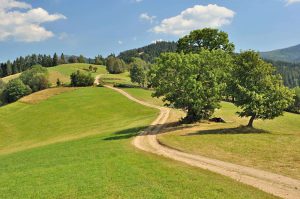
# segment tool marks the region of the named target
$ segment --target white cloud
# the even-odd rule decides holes
[[[123,43],[123,41],[119,40],[118,43],[120,45],[124,44]]]
[[[150,22],[152,24],[156,18],[156,16],[151,16],[147,13],[142,13],[140,16],[140,18],[141,20]]]
[[[50,31],[45,29],[41,24],[48,22],[52,22],[61,19],[66,19],[65,15],[59,14],[50,14],[42,8],[32,8],[32,6],[26,3],[14,0],[0,0],[0,42],[9,39],[13,39],[17,41],[28,42],[36,42],[45,40],[54,36],[54,33]]]
[[[290,5],[296,3],[300,3],[300,0],[285,0],[286,4],[286,5]]]
[[[143,1],[144,0],[134,0],[134,2],[139,3]]]
[[[173,17],[162,20],[160,24],[152,29],[153,32],[158,33],[170,34],[180,36],[184,35],[188,33],[193,30],[198,29],[209,27],[214,28],[218,28],[224,25],[230,24],[235,14],[235,12],[225,7],[221,7],[217,5],[213,4],[206,5],[208,6],[197,5],[191,8],[189,8],[183,11],[178,15]]]

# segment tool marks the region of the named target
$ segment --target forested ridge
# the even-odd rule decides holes
[[[140,58],[145,61],[148,62],[154,62],[155,58],[157,58],[161,53],[168,52],[176,52],[177,48],[177,43],[175,42],[160,41],[140,48],[129,50],[125,51],[120,53],[118,57],[128,63],[132,61],[132,58]]]

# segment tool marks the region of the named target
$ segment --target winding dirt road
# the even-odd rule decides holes
[[[155,108],[160,110],[160,114],[152,124],[152,125],[143,131],[133,141],[133,145],[141,150],[159,155],[188,164],[189,165],[214,172],[231,178],[240,182],[257,188],[266,192],[282,198],[291,199],[300,199],[300,181],[295,179],[268,172],[248,167],[238,165],[213,159],[205,157],[199,155],[195,155],[183,152],[161,145],[157,139],[156,135],[164,126],[169,116],[170,109],[163,107],[153,105],[139,100],[124,91],[120,89],[109,86],[105,86],[122,94],[131,100],[148,107]]]

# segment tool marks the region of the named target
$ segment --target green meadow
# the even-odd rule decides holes
[[[140,105],[130,101],[120,94],[106,88],[81,88],[59,94],[34,104],[18,102],[0,108],[0,198],[135,198],[275,198],[270,195],[222,176],[203,170],[196,169],[174,161],[143,152],[133,147],[131,143],[133,136],[137,135],[139,131],[149,125],[158,116],[158,111]]]

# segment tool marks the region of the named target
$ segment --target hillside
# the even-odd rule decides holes
[[[282,49],[275,50],[266,52],[261,52],[261,56],[265,59],[267,59],[275,61],[282,61],[294,63],[300,63],[300,44],[298,45]]]
[[[131,61],[131,58],[135,57],[139,57],[144,60],[148,62],[153,62],[155,58],[159,56],[161,53],[166,52],[175,52],[177,48],[177,46],[176,42],[172,42],[162,41],[163,42],[158,42],[139,48],[125,51],[120,53],[118,57],[122,59],[127,63]]]
[[[106,88],[81,88],[56,95],[35,104],[19,102],[0,108],[0,198],[174,198],[178,196],[185,198],[276,198],[256,189],[208,171],[196,169],[171,160],[145,153],[137,150],[131,145],[132,139],[141,129],[150,124],[157,115],[157,111],[130,101],[121,95]],[[116,104],[123,104],[117,107]]]

